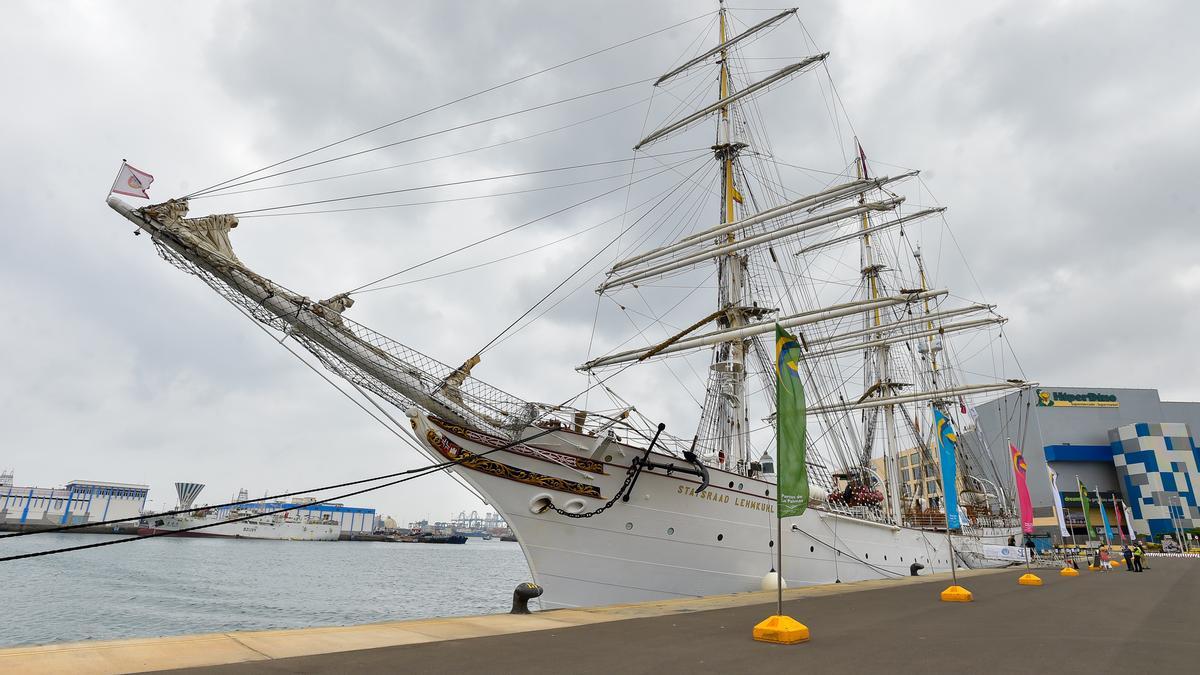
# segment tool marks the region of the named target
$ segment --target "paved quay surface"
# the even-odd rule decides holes
[[[1025,570],[975,571],[961,575],[962,584],[975,593],[975,603],[940,603],[938,593],[949,583],[947,575],[788,590],[784,610],[810,627],[814,638],[806,644],[786,646],[756,643],[750,637],[753,625],[773,612],[773,594],[756,593],[577,610],[559,610],[528,616],[501,615],[387,623],[358,626],[233,633],[0,649],[0,672],[136,672],[193,666],[191,673],[342,673],[346,672],[499,673],[739,673],[762,668],[854,672],[872,669],[892,673],[1162,672],[1190,672],[1200,659],[1200,560],[1154,559],[1147,573],[1082,571],[1079,578],[1062,578],[1053,570],[1039,570],[1044,587],[1021,587],[1015,581]]]

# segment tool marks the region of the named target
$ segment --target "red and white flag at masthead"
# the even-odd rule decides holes
[[[134,197],[149,198],[147,190],[153,181],[154,177],[123,162],[120,170],[110,193],[115,193]]]

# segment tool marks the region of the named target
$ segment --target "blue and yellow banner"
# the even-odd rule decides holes
[[[934,420],[938,440],[944,498],[948,528],[953,529],[961,527],[957,497],[956,476],[957,472],[956,463],[956,449],[957,437],[950,420],[939,410],[934,409]]]
[[[1097,492],[1098,503],[1105,534],[1106,542],[1111,542],[1113,538],[1113,533],[1106,515],[1103,501],[1097,488],[1096,494]]]
[[[809,503],[809,488],[806,463],[806,415],[804,391],[798,369],[802,347],[797,339],[776,324],[777,395],[776,399],[777,449],[778,458],[777,481],[778,513],[780,518],[802,515]]]

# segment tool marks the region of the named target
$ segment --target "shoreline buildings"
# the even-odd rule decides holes
[[[109,520],[138,517],[143,509],[149,489],[147,485],[97,481],[75,480],[60,488],[46,488],[15,485],[12,471],[0,473],[0,529],[42,529],[99,522]],[[137,521],[121,524],[119,529],[136,530]],[[97,531],[115,531],[118,526],[101,526]]]
[[[1011,495],[1014,488],[1008,449],[1010,441],[1022,449],[1027,466],[1028,486],[1033,501],[1035,533],[1061,538],[1047,466],[1054,470],[1063,502],[1067,526],[1079,542],[1087,537],[1078,482],[1086,486],[1091,526],[1103,540],[1103,522],[1106,518],[1117,540],[1118,515],[1113,507],[1113,498],[1129,507],[1134,533],[1159,539],[1169,534],[1174,537],[1200,527],[1200,508],[1195,490],[1200,486],[1200,444],[1195,433],[1200,432],[1200,403],[1162,401],[1157,390],[1150,389],[1048,387],[1010,394],[977,408],[978,424],[972,442],[981,442],[996,466],[1005,490]]]

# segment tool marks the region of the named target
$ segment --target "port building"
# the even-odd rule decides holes
[[[46,529],[68,525],[76,525],[141,516],[149,489],[148,485],[84,480],[74,480],[59,488],[49,488],[15,485],[12,471],[0,473],[0,527],[7,529]],[[125,524],[127,529],[136,528],[136,521]]]
[[[1200,524],[1197,490],[1200,486],[1200,439],[1200,402],[1163,401],[1156,389],[1044,386],[1036,390],[1014,393],[978,407],[974,442],[982,443],[1010,497],[1015,491],[1008,448],[1010,440],[1023,450],[1035,519],[1035,531],[1056,539],[1087,539],[1081,500],[1088,499],[1091,526],[1103,537],[1104,518],[1115,531],[1119,518],[1117,509],[1130,514],[1134,533],[1159,540],[1165,535],[1192,537]],[[1066,538],[1060,534],[1048,467],[1055,472],[1069,534]],[[1081,480],[1088,494],[1082,496],[1078,486]]]

